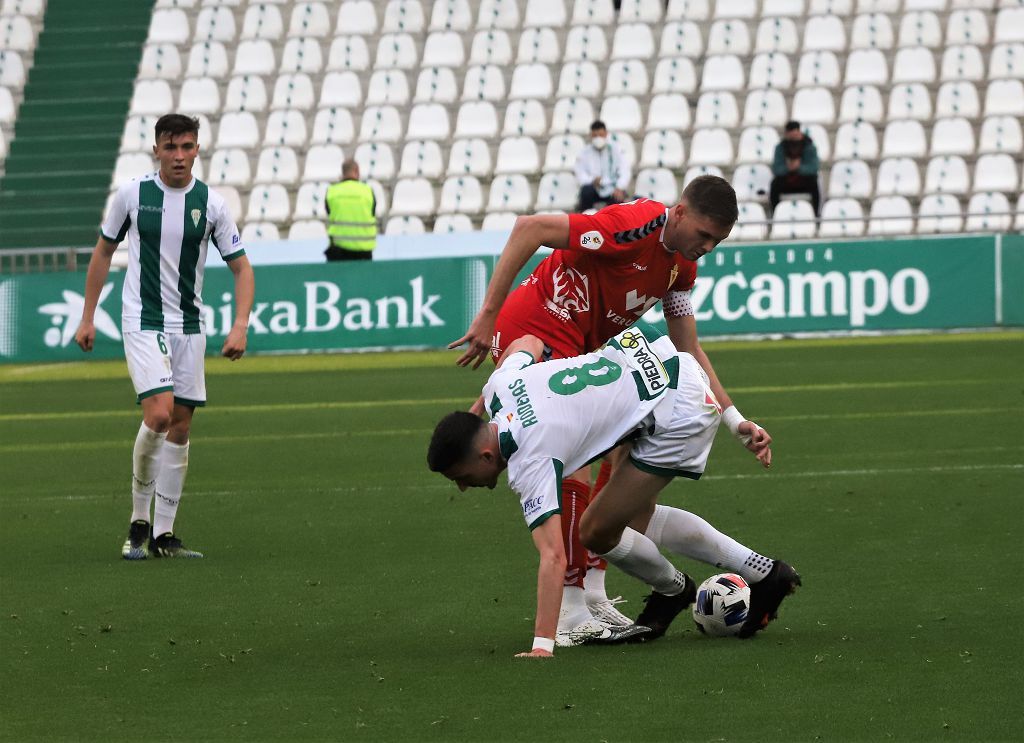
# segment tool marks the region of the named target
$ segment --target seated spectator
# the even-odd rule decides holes
[[[590,129],[591,143],[580,152],[575,165],[575,175],[580,185],[579,200],[577,211],[582,212],[592,208],[598,203],[609,204],[617,204],[629,200],[626,190],[631,179],[631,169],[619,148],[609,141],[606,126],[601,120],[592,122]]]
[[[814,142],[801,129],[798,121],[789,121],[785,126],[785,131],[780,142],[775,148],[772,169],[774,177],[770,189],[770,207],[773,212],[783,194],[803,193],[810,194],[815,215],[819,214],[820,196],[818,181],[820,163]]]

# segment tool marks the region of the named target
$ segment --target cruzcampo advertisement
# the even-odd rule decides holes
[[[702,336],[965,328],[1024,325],[1024,239],[1019,236],[970,237],[737,246],[723,245],[701,260],[691,299]],[[391,348],[441,348],[463,335],[481,302],[495,257],[256,266],[256,301],[249,323],[249,353],[321,352]],[[0,276],[0,362],[81,360],[86,357],[73,342],[83,305],[85,272]],[[234,318],[232,273],[225,267],[209,267],[203,289],[203,323],[209,339],[208,353],[216,353]],[[95,318],[97,337],[92,359],[122,357],[120,328],[122,273],[113,271],[104,286]],[[638,295],[632,303],[650,322],[661,323],[660,305]],[[573,282],[572,308],[589,311],[586,281]]]

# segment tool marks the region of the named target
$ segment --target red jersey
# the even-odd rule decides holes
[[[497,353],[524,332],[536,335],[552,349],[555,356],[568,356],[595,350],[621,330],[630,326],[670,291],[692,290],[696,276],[696,264],[665,248],[662,242],[668,211],[663,203],[641,198],[634,201],[607,207],[593,215],[569,214],[569,241],[566,249],[553,251],[508,298],[499,314],[494,345]],[[498,337],[503,328],[509,337]]]

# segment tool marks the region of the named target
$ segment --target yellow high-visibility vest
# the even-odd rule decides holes
[[[351,179],[332,184],[325,195],[329,213],[328,231],[332,245],[352,251],[372,251],[375,246],[377,228],[374,213],[375,194],[370,186],[357,180]]]

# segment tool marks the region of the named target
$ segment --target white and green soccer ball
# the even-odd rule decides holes
[[[714,575],[706,579],[698,588],[696,600],[692,609],[693,616],[696,626],[703,634],[719,637],[736,635],[749,615],[751,596],[750,587],[742,577],[734,573]]]

